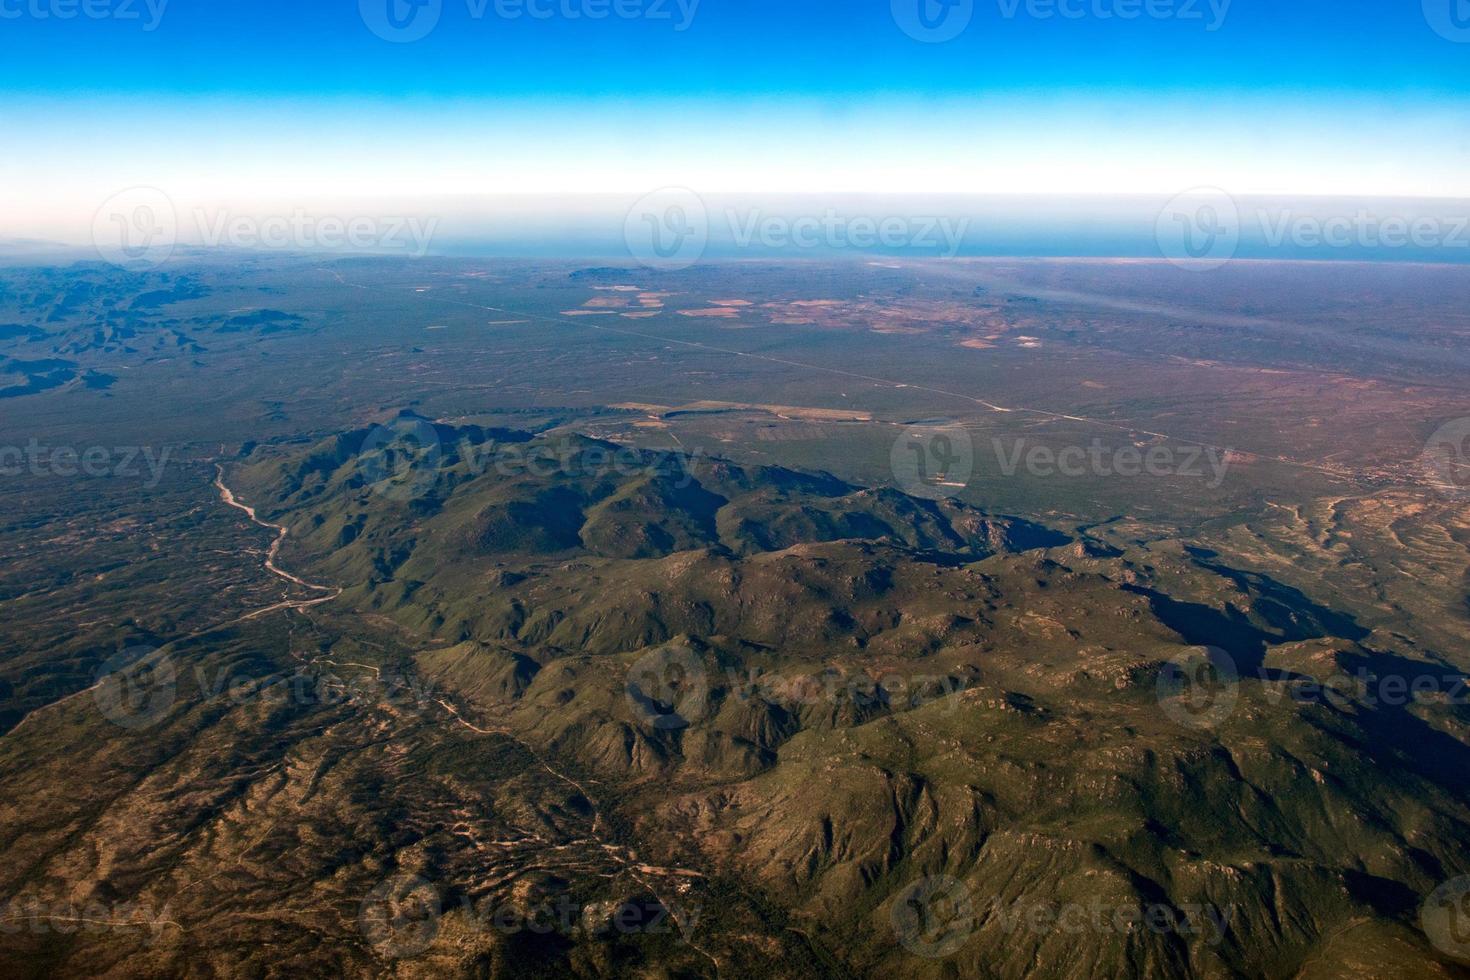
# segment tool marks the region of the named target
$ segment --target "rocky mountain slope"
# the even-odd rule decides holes
[[[1128,551],[963,506],[846,485],[830,477],[641,453],[573,437],[538,438],[398,420],[395,441],[360,433],[246,467],[240,480],[296,530],[296,558],[346,586],[353,600],[440,644],[417,657],[417,667],[474,713],[613,785],[639,845],[755,888],[846,970],[941,976],[1290,975],[1371,923],[1416,970],[1437,960],[1415,927],[1422,896],[1466,868],[1466,700],[1450,691],[1454,669],[1266,577],[1233,570],[1198,548]],[[959,882],[974,910],[967,941],[943,957],[925,957],[894,937],[893,910],[916,881]],[[1217,910],[1229,923],[1212,930],[1018,927],[1008,913],[1097,901],[1116,907]],[[1233,675],[1201,708],[1166,683],[1203,656],[1223,658]],[[1442,677],[1435,694],[1397,702],[1353,677]]]
[[[6,896],[155,911],[152,929],[3,933],[0,944],[37,973],[135,975],[209,961],[220,973],[261,972],[267,963],[356,975],[444,976],[1363,977],[1464,976],[1441,936],[1424,933],[1426,897],[1470,868],[1470,712],[1454,665],[1303,591],[1184,543],[1099,538],[816,474],[629,449],[572,435],[515,432],[408,418],[321,440],[254,446],[223,473],[234,493],[286,534],[273,560],[304,581],[343,589],[331,602],[237,620],[158,647],[124,672],[170,666],[168,699],[121,733],[92,691],[28,720],[0,741],[0,768],[19,791],[0,810],[0,831],[16,859],[0,878]],[[1409,698],[1389,691],[1387,678],[1434,679]],[[572,908],[563,927],[535,928],[537,910]]]

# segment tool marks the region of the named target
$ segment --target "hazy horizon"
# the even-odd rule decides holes
[[[339,198],[308,207],[284,200],[213,203],[168,195],[155,186],[126,191],[121,201],[145,201],[179,253],[214,248],[328,253],[641,260],[628,236],[639,234],[640,209],[660,209],[683,199],[690,230],[699,233],[702,244],[692,260],[849,255],[860,257],[1054,257],[1188,260],[1169,247],[1171,209],[1217,208],[1223,229],[1233,235],[1230,258],[1443,262],[1470,261],[1470,201],[1433,198],[1222,196],[1216,188],[1195,188],[1180,198],[1160,195],[712,194],[668,187],[650,195],[549,195],[421,197],[387,202],[370,198]],[[107,229],[94,214],[85,222],[58,229],[30,228],[6,237],[14,254],[30,242],[43,255],[54,246],[95,257],[94,228]]]

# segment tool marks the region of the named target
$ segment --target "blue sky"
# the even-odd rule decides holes
[[[0,128],[10,149],[0,164],[0,204],[23,231],[74,222],[107,190],[147,182],[189,200],[264,199],[310,203],[334,194],[407,200],[420,195],[627,192],[678,184],[716,191],[1170,194],[1203,183],[1240,193],[1470,196],[1470,2],[1449,0],[974,0],[968,24],[929,14],[955,37],[928,44],[905,32],[918,0],[499,0],[501,17],[496,0],[446,0],[423,39],[393,44],[368,28],[392,0],[0,0]],[[86,3],[94,16],[57,17]],[[519,4],[533,4],[552,16],[532,17]]]
[[[969,29],[947,43],[918,43],[898,29],[888,0],[698,0],[685,30],[680,0],[625,0],[651,15],[636,18],[498,17],[492,0],[478,19],[471,12],[480,0],[444,0],[438,27],[417,43],[387,44],[365,28],[357,0],[168,0],[153,31],[147,0],[91,0],[99,5],[128,3],[140,19],[0,19],[0,88],[8,93],[125,92],[175,97],[224,93],[251,97],[368,95],[398,98],[420,95],[495,98],[511,96],[798,95],[863,98],[882,93],[968,95],[987,92],[1143,89],[1160,92],[1229,91],[1291,97],[1303,93],[1363,93],[1428,100],[1463,96],[1470,73],[1470,46],[1449,42],[1431,29],[1418,0],[1232,0],[1219,24],[1208,0],[1157,0],[1172,16],[1120,20],[1118,0],[1075,0],[1076,19],[1023,3],[1007,18],[1011,0],[978,0]],[[59,0],[3,0],[0,11],[45,9]],[[548,9],[588,10],[587,0],[542,0]]]

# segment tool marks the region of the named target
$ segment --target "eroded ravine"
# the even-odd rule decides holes
[[[242,620],[254,619],[282,609],[300,610],[314,607],[337,599],[342,593],[342,588],[311,583],[279,567],[276,562],[280,550],[289,533],[285,526],[262,520],[254,508],[240,501],[234,493],[224,482],[224,470],[222,465],[216,463],[217,477],[215,484],[224,503],[245,513],[254,524],[276,532],[276,536],[265,558],[264,566],[268,572],[286,581],[311,590],[324,592],[329,594],[312,599],[287,600],[245,615]]]

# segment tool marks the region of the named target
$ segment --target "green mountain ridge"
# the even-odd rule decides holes
[[[347,587],[350,600],[444,644],[417,657],[418,668],[472,713],[613,786],[639,847],[744,883],[790,914],[816,945],[857,973],[914,976],[1295,976],[1364,922],[1390,931],[1392,957],[1365,970],[1426,969],[1440,961],[1414,927],[1421,896],[1465,868],[1470,818],[1457,790],[1470,771],[1463,704],[1386,706],[1353,697],[1299,697],[1302,683],[1363,664],[1437,670],[1341,614],[1263,576],[1234,571],[1195,549],[1159,547],[1131,553],[948,501],[938,503],[822,477],[703,459],[691,475],[672,455],[638,453],[639,471],[615,475],[582,463],[617,448],[572,436],[515,437],[514,456],[537,450],[569,463],[553,474],[478,472],[451,450],[425,480],[409,455],[386,461],[342,451],[367,439],[360,433],[284,460],[260,451],[238,474],[239,486],[292,529],[290,558]],[[1007,924],[1005,909],[1057,908],[1101,897],[1115,905],[1229,910],[1225,935],[1033,931]],[[894,940],[893,904],[914,880],[958,880],[982,909],[965,944],[942,958],[919,957]],[[1181,724],[1163,710],[1156,679],[1169,662],[1202,644],[1223,648],[1241,672],[1237,706],[1210,728]],[[644,692],[631,680],[649,660],[681,669]],[[441,444],[491,445],[485,432],[438,429]],[[422,483],[418,497],[394,501],[392,473]]]

